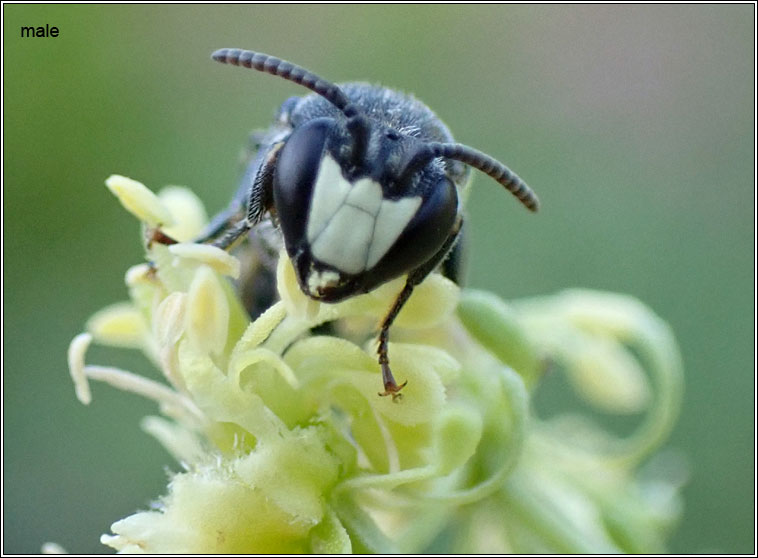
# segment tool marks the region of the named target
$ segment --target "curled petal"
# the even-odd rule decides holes
[[[623,346],[604,338],[600,338],[584,344],[584,350],[578,350],[567,356],[570,360],[568,371],[574,385],[586,399],[606,411],[618,413],[635,413],[643,410],[650,400],[650,390],[646,375],[639,363]]]
[[[435,447],[437,455],[438,474],[447,475],[465,464],[474,453],[481,438],[483,426],[482,417],[475,409],[463,406],[448,408],[437,425],[437,430],[435,434]]]
[[[525,329],[520,322],[516,311],[496,295],[480,291],[469,290],[463,293],[458,310],[458,315],[470,334],[501,361],[521,374],[528,386],[532,386],[539,378],[541,367],[537,352]]]

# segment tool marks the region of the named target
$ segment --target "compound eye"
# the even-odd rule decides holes
[[[274,199],[285,236],[285,240],[296,237],[302,233],[303,216],[307,215],[313,187],[319,170],[320,162],[323,157],[328,136],[336,122],[330,118],[319,118],[311,121],[295,129],[286,142],[278,156],[274,176]]]
[[[372,288],[388,280],[401,275],[409,270],[416,269],[433,258],[444,245],[450,236],[458,215],[458,200],[456,187],[446,176],[436,181],[430,181],[420,194],[420,204],[410,220],[398,231],[399,226],[384,228],[377,234],[389,234],[393,230],[397,234],[389,251],[385,253],[371,272],[370,276],[365,282]]]

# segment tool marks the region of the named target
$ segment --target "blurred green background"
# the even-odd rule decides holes
[[[211,63],[210,51],[227,45],[257,49],[297,62],[334,81],[367,80],[414,92],[443,118],[458,138],[503,160],[538,190],[544,208],[535,217],[491,181],[478,176],[469,202],[471,253],[469,284],[513,298],[579,286],[629,293],[643,300],[673,326],[683,351],[687,383],[683,414],[668,445],[686,454],[691,466],[683,519],[670,544],[671,552],[754,552],[754,80],[754,5],[307,6],[9,5],[3,5],[4,93],[3,253],[4,552],[36,553],[44,541],[56,541],[72,552],[105,552],[97,540],[112,524],[164,492],[167,467],[178,468],[158,444],[138,429],[139,418],[156,410],[151,403],[97,384],[90,408],[77,403],[66,367],[66,346],[92,312],[127,295],[122,278],[127,267],[141,260],[138,226],[102,184],[111,173],[126,174],[155,189],[167,184],[190,185],[214,212],[223,206],[236,186],[239,152],[251,128],[266,126],[280,101],[305,91],[283,80]],[[113,363],[153,375],[148,365],[133,353],[92,349],[89,362]],[[562,390],[547,385],[537,404],[541,414],[565,405]],[[58,26],[59,38],[20,38],[20,26]]]

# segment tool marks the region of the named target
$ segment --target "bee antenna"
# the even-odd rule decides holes
[[[357,115],[360,111],[352,104],[347,96],[338,86],[299,66],[284,60],[266,54],[245,50],[224,48],[216,51],[211,55],[212,59],[219,62],[248,68],[278,76],[303,86],[323,97],[344,113],[346,117],[351,118]]]
[[[354,165],[358,168],[364,160],[368,146],[369,138],[371,131],[369,120],[364,114],[358,112],[353,116],[348,118],[346,125],[348,131],[353,139],[351,158]]]
[[[437,156],[434,151],[430,148],[429,144],[422,144],[416,150],[406,164],[402,172],[397,179],[397,183],[409,183],[412,177],[429,163]]]
[[[431,142],[427,144],[436,157],[442,157],[460,161],[486,174],[498,182],[518,198],[521,203],[535,213],[539,207],[539,198],[523,180],[506,166],[493,158],[477,150],[465,145],[454,143],[443,143]]]

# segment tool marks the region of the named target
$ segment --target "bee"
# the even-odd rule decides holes
[[[398,384],[389,365],[388,344],[390,327],[418,284],[442,265],[459,240],[464,220],[460,194],[473,167],[500,183],[531,211],[538,210],[539,199],[523,180],[496,159],[470,147],[455,142],[449,129],[426,105],[411,96],[392,89],[364,83],[334,84],[299,66],[266,54],[238,49],[222,49],[211,54],[214,61],[270,73],[311,90],[307,96],[290,98],[282,104],[270,128],[256,137],[257,151],[248,165],[238,191],[228,209],[214,219],[203,239],[227,250],[251,230],[260,227],[263,234],[271,234],[271,222],[282,238],[302,292],[311,299],[332,304],[366,292],[405,274],[405,284],[380,324],[377,353],[385,390],[378,395],[397,397],[406,383]]]

